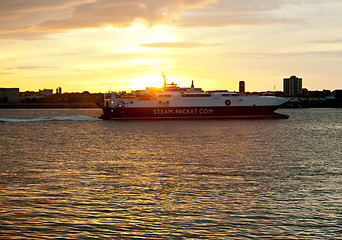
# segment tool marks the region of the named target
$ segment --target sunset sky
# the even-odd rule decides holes
[[[242,80],[246,81],[246,91],[283,90],[283,78],[293,75],[303,78],[303,87],[311,90],[342,89],[342,0],[55,0],[51,1],[33,0],[0,0],[0,87],[20,87],[19,91],[62,88],[63,92],[106,92],[110,90],[125,90],[142,89],[146,86],[161,86],[163,82],[161,75],[162,71],[172,81],[182,86],[189,86],[194,79],[195,86],[208,90],[221,89],[238,90],[238,82]]]

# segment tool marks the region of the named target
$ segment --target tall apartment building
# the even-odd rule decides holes
[[[285,95],[286,96],[290,97],[291,96],[297,96],[302,94],[302,78],[299,78],[295,76],[291,76],[290,78],[284,78],[283,81],[283,88]]]
[[[0,88],[0,103],[18,103],[19,101],[19,88]]]

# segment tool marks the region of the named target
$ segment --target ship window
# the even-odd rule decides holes
[[[184,94],[181,96],[186,97],[211,97],[211,94]]]
[[[158,97],[171,97],[171,95],[169,94],[159,94]]]
[[[136,98],[137,96],[136,95],[126,94],[124,95],[116,95],[116,98]]]

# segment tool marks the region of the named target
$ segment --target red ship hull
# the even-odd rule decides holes
[[[119,107],[116,108],[104,107],[103,108],[104,113],[101,118],[106,119],[111,119],[115,120],[124,119],[232,119],[275,118],[288,118],[288,116],[280,114],[273,112],[280,106],[248,106],[230,107],[163,107],[159,108],[153,107],[141,107],[137,108]]]

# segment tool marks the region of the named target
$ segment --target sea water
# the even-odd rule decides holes
[[[277,112],[289,115],[290,119],[266,120],[187,120],[157,121],[108,121],[96,119],[102,114],[98,109],[33,110],[1,109],[0,117],[0,239],[208,239],[342,239],[342,109],[282,109]]]

